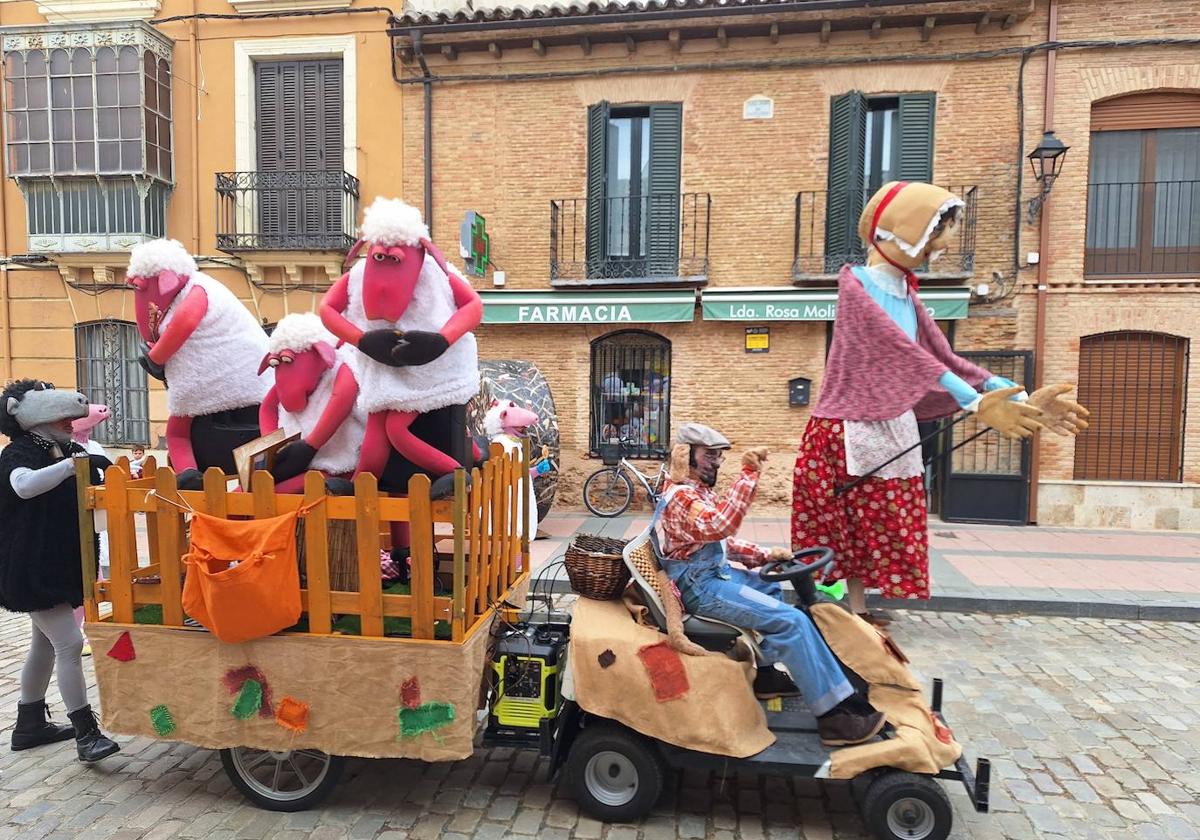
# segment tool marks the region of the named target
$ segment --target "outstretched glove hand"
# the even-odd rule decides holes
[[[746,451],[742,456],[742,462],[743,466],[757,472],[761,472],[768,457],[768,451],[767,447],[757,447]]]
[[[1037,419],[1041,414],[1041,410],[1027,402],[1018,402],[1010,398],[1024,389],[1018,386],[990,391],[981,398],[977,413],[980,421],[1010,439],[1022,439],[1029,438],[1044,426]]]
[[[139,365],[146,371],[148,375],[161,381],[166,384],[165,366],[155,362],[149,357],[150,347],[147,343],[143,343],[141,347],[141,354],[138,360]]]
[[[1038,418],[1045,427],[1062,436],[1074,436],[1090,426],[1085,418],[1091,414],[1084,406],[1063,396],[1073,390],[1073,385],[1063,383],[1045,386],[1033,392],[1029,397],[1028,403],[1042,410],[1042,416]]]
[[[103,484],[105,470],[112,465],[112,461],[103,455],[94,453],[88,455],[89,465],[89,470],[91,477],[91,484],[96,485]]]
[[[401,366],[400,362],[393,358],[392,352],[400,342],[402,333],[393,329],[375,329],[365,332],[359,341],[357,346],[359,350],[373,360],[389,366]]]
[[[299,440],[286,444],[277,453],[270,471],[276,483],[282,482],[301,474],[309,467],[318,451],[305,441]]]
[[[396,364],[408,366],[417,366],[429,363],[441,356],[449,347],[449,343],[446,338],[437,332],[419,331],[406,331],[391,352]]]

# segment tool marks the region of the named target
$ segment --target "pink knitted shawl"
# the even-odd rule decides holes
[[[847,265],[839,273],[839,290],[833,337],[819,399],[812,413],[817,417],[859,421],[879,421],[893,419],[912,409],[920,422],[953,415],[959,408],[956,401],[937,381],[947,369],[977,388],[991,375],[988,371],[957,356],[915,292],[911,292],[917,317],[917,341],[911,340],[873,300]]]

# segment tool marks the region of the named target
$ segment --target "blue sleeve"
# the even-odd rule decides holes
[[[966,408],[975,402],[980,395],[973,387],[960,377],[950,371],[946,371],[939,379],[939,384],[954,398],[961,408]]]
[[[1004,388],[1017,387],[1016,383],[1004,377],[998,376],[990,376],[983,384],[983,390],[987,392]]]

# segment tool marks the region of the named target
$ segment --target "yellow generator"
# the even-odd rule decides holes
[[[492,666],[490,713],[485,738],[489,743],[526,744],[537,743],[550,737],[551,727],[560,707],[562,675],[570,625],[563,623],[518,624],[502,633],[498,640]]]

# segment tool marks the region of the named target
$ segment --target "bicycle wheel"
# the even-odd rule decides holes
[[[603,517],[616,517],[625,512],[630,506],[633,496],[633,486],[628,476],[616,467],[601,469],[590,475],[583,486],[583,500],[586,507],[593,515]]]

